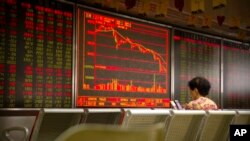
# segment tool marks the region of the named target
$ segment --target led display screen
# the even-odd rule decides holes
[[[169,29],[158,25],[147,23],[113,15],[98,11],[83,9],[79,9],[78,12],[78,46],[78,72],[77,81],[78,85],[77,92],[77,107],[169,107],[169,78]]]
[[[213,100],[219,105],[220,91],[220,48],[221,40],[203,35],[187,32],[180,30],[175,30],[174,35],[174,99],[178,100],[183,104],[188,102],[192,100],[190,94],[188,86],[188,81],[197,76],[205,77],[211,83],[211,88],[208,96]]]
[[[43,0],[2,0],[0,3],[0,107],[14,108],[15,107],[22,107],[26,108],[31,107],[46,107],[50,108],[55,107],[71,107],[72,103],[72,61],[73,27],[73,6],[69,4],[63,3],[57,1]]]
[[[224,41],[223,44],[223,55],[224,53],[223,61],[224,71],[223,80],[224,84],[223,103],[223,108],[234,109],[249,109],[250,107],[250,52],[249,45],[243,44],[238,42],[228,41]]]

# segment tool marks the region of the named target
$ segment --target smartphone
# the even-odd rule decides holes
[[[172,107],[172,108],[177,110],[178,109],[174,101],[170,101],[170,103]]]
[[[183,109],[179,101],[178,100],[174,100],[175,103],[178,110],[182,110]]]

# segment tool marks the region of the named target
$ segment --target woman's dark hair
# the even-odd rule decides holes
[[[191,90],[194,90],[196,87],[197,89],[200,94],[200,95],[205,96],[209,94],[209,91],[211,87],[210,82],[206,79],[202,77],[196,77],[194,78],[188,82],[188,85]]]

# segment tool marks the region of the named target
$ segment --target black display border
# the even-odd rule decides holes
[[[168,30],[169,35],[168,40],[169,41],[168,46],[169,46],[168,49],[169,56],[168,61],[168,67],[170,68],[167,75],[169,76],[168,79],[168,87],[167,85],[169,98],[171,101],[171,89],[170,91],[171,85],[171,43],[171,32],[172,26],[167,25],[142,19],[118,13],[111,12],[106,10],[96,8],[84,5],[78,4],[77,3],[76,11],[86,11],[94,12],[102,14],[109,16],[113,16],[115,18],[119,18],[141,23],[150,25],[151,26],[155,26],[160,28],[164,28],[167,30]],[[75,73],[75,80],[74,84],[75,84],[74,88],[75,96],[75,103],[74,107],[80,108],[77,105],[77,98],[79,91],[78,85],[79,86],[77,79],[79,76],[79,67],[81,66],[78,66],[79,62],[79,56],[80,55],[76,54],[75,59],[76,59]],[[155,108],[153,107],[123,107],[119,106],[105,107],[96,106],[93,108]],[[79,36],[78,38],[79,33],[77,32],[76,33],[76,52],[79,52],[79,45],[77,41],[79,40]],[[78,18],[75,19],[77,19],[76,24],[76,31],[80,31],[79,30],[78,24],[79,22]],[[84,106],[84,108],[92,108],[94,107],[88,106]],[[77,12],[76,17],[79,17],[78,12]],[[158,107],[156,108],[161,108],[159,107]]]

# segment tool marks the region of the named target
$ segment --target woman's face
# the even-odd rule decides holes
[[[198,97],[198,90],[196,88],[193,90],[190,89],[190,95],[193,100],[196,100]]]

